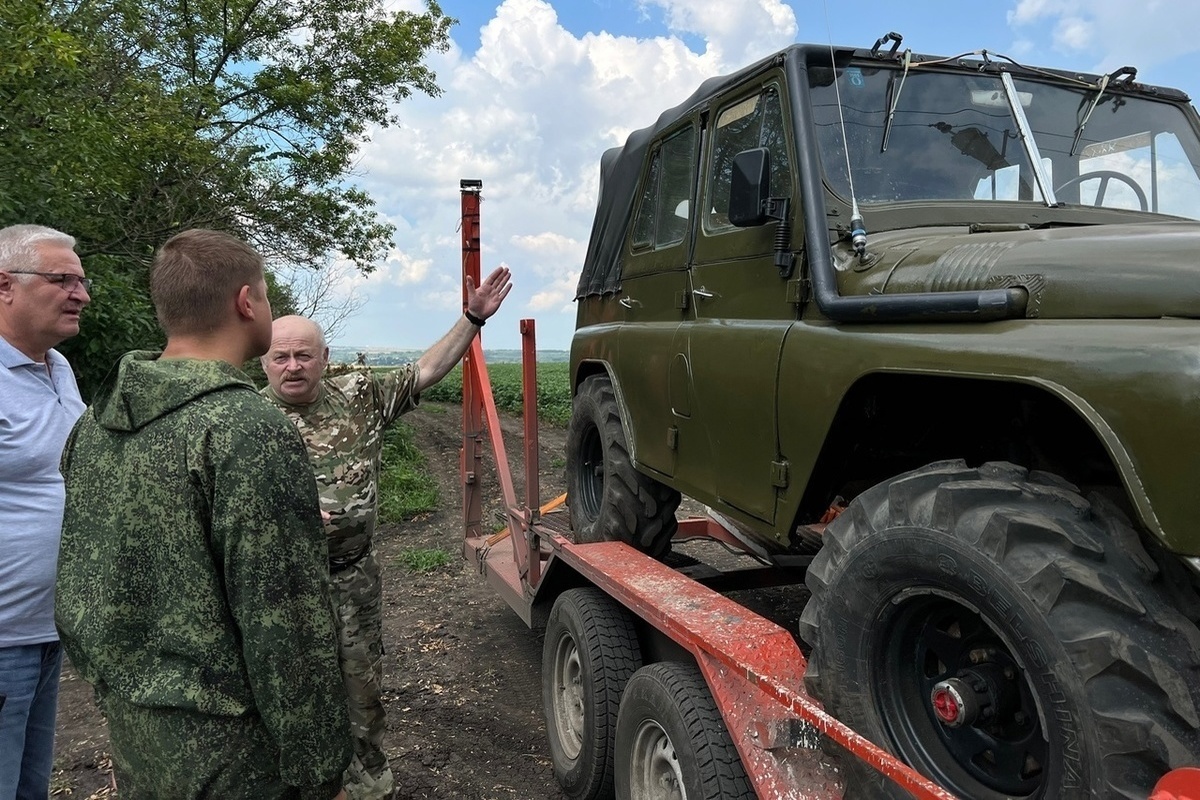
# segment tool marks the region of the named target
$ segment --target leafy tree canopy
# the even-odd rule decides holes
[[[370,127],[396,123],[395,104],[416,92],[437,96],[436,76],[423,62],[428,53],[447,49],[452,21],[431,1],[423,13],[389,12],[379,0],[6,0],[0,9],[0,165],[0,226],[21,222],[48,224],[75,236],[88,273],[98,281],[80,336],[64,344],[88,393],[124,350],[162,344],[147,294],[147,270],[155,248],[175,232],[196,226],[225,229],[253,243],[272,265],[319,269],[337,252],[366,273],[390,245],[393,228],[377,216],[371,198],[345,180]],[[287,286],[275,284],[272,298],[280,314],[296,307]]]

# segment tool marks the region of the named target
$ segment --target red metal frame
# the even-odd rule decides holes
[[[828,714],[803,688],[807,662],[793,637],[783,628],[677,571],[621,542],[574,544],[539,514],[536,397],[536,345],[533,319],[521,321],[523,366],[526,487],[524,502],[518,505],[479,336],[474,340],[463,362],[463,447],[461,456],[464,532],[463,553],[528,625],[533,625],[535,605],[552,602],[552,597],[538,596],[546,575],[567,568],[606,593],[695,657],[732,736],[759,798],[840,798],[844,792],[839,774],[831,767],[819,744],[824,735],[922,800],[955,800],[949,793]],[[508,527],[490,535],[482,527],[483,494],[479,481],[485,422],[490,436]],[[479,182],[463,182],[463,276],[479,282]],[[1200,770],[1177,770],[1165,776],[1151,800],[1200,800]],[[711,518],[681,521],[679,537],[706,537],[739,547],[740,542]]]

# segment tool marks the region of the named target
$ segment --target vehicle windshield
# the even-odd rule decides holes
[[[813,111],[826,181],[831,189],[849,200],[851,194],[846,165],[847,149],[858,203],[866,204],[913,200],[1044,201],[999,76],[911,69],[906,77],[899,67],[857,63],[837,70],[836,92],[831,68],[809,69]],[[1115,92],[1100,93],[1094,88],[1017,79],[1014,83],[1058,204],[1150,211],[1200,219],[1200,141],[1181,108],[1172,104]],[[840,91],[845,137],[837,109]]]

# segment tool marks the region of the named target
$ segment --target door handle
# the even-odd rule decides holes
[[[707,290],[702,286],[701,287],[692,289],[692,292],[696,297],[708,299],[708,298],[712,298],[716,295],[714,293]]]
[[[628,309],[632,309],[637,306],[643,305],[638,301],[627,295],[626,297],[621,298],[618,300],[619,304]]]

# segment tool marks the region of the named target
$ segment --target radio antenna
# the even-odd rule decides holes
[[[867,235],[864,222],[858,206],[850,160],[848,143],[836,63],[829,19],[828,0],[823,0],[823,5],[831,63],[834,79],[835,97],[837,106],[848,180],[852,207],[851,222],[851,245],[861,261],[866,260]]]

